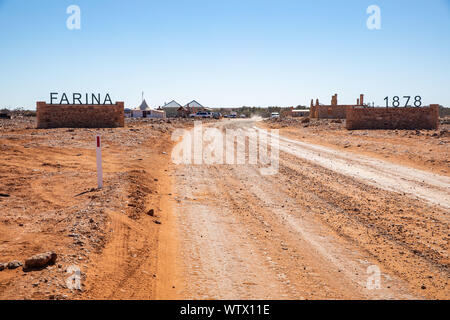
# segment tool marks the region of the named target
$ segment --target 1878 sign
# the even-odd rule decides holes
[[[53,92],[50,95],[50,104],[73,104],[73,105],[77,104],[82,105],[82,104],[89,105],[104,105],[108,104],[111,105],[113,104],[109,94],[108,93],[102,97],[101,93],[96,94],[92,93],[91,94],[85,93],[86,94],[77,93],[73,93],[68,95],[65,93],[60,94]]]

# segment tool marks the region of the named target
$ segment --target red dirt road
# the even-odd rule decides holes
[[[175,219],[178,243],[175,265],[182,283],[176,292],[177,297],[199,299],[372,299],[449,298],[448,221],[449,178],[387,162],[375,162],[366,157],[341,153],[321,147],[282,138],[280,140],[280,158],[279,173],[263,177],[256,165],[179,165],[174,168]],[[221,130],[228,128],[248,130],[254,127],[254,121],[225,121],[215,125]],[[371,289],[366,286],[375,267],[381,271],[381,289]]]
[[[171,132],[177,128],[191,128],[191,121],[127,121],[127,128],[98,130],[76,129],[35,130],[33,120],[0,121],[0,193],[8,195],[0,197],[0,262],[21,261],[32,255],[52,250],[58,254],[57,264],[34,272],[25,272],[20,268],[0,271],[0,299],[308,299],[446,299],[450,298],[449,219],[449,192],[448,137],[430,132],[349,132],[338,129],[288,127],[280,129],[278,173],[262,176],[259,165],[172,164],[170,153],[176,142],[171,140]],[[216,127],[221,133],[226,129],[241,129],[244,134],[264,124],[252,120],[204,121],[204,127]],[[105,188],[96,190],[94,137],[98,132],[102,134]],[[81,269],[81,290],[71,290],[66,284],[69,268],[74,265]],[[371,286],[378,270],[380,274],[380,288]],[[424,148],[434,153],[420,152]]]

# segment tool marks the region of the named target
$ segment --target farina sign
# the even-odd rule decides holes
[[[68,95],[65,93],[60,94],[53,92],[50,95],[50,104],[66,104],[70,105],[70,104],[74,105],[78,104],[79,105],[107,105],[105,104],[111,105],[113,104],[109,94],[107,93],[103,98],[100,93],[96,94],[92,93],[87,93],[83,94],[79,93],[73,93]]]

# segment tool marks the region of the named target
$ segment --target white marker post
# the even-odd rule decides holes
[[[96,148],[97,168],[97,173],[98,187],[100,190],[103,186],[103,180],[102,163],[101,144],[101,139],[99,135],[97,135],[96,138],[97,148]]]

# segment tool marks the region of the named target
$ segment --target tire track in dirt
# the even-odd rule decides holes
[[[316,200],[321,208],[324,204],[331,214],[345,211],[334,203],[325,201],[321,194],[316,195],[314,190],[298,191],[311,202],[299,202],[298,196],[290,190],[293,184],[286,182],[295,178],[283,165],[276,177],[260,176],[258,168],[249,166],[204,165],[200,166],[181,166],[177,168],[176,189],[181,196],[175,211],[183,230],[180,236],[181,247],[187,252],[183,257],[186,287],[181,296],[187,297],[242,298],[242,287],[239,280],[242,275],[254,274],[255,266],[265,266],[258,274],[265,274],[256,281],[256,286],[248,287],[246,297],[263,297],[267,287],[278,287],[282,294],[274,296],[293,299],[312,298],[420,298],[420,292],[410,293],[409,284],[398,277],[395,271],[388,268],[353,238],[333,228],[332,224],[323,223],[320,212],[311,209]],[[380,265],[382,272],[382,282],[384,286],[381,290],[367,290],[365,286],[367,278],[367,267],[373,264]],[[289,160],[301,166],[301,160],[290,155]],[[322,182],[334,179],[325,175],[318,180]],[[250,266],[241,265],[242,259],[250,261]],[[356,189],[362,186],[350,178],[356,185]],[[238,250],[243,246],[249,247],[243,251]],[[229,273],[225,281],[224,273]],[[230,125],[240,127],[239,123]],[[224,290],[230,295],[223,295]]]
[[[445,298],[449,291],[448,283],[449,271],[448,248],[448,212],[442,207],[429,205],[429,203],[394,192],[386,191],[363,183],[359,180],[335,172],[299,158],[291,153],[283,153],[280,169],[288,178],[283,181],[291,189],[304,191],[296,193],[297,199],[311,210],[334,230],[377,259],[379,264],[392,273],[407,281],[412,291],[419,295],[425,294],[433,298]]]
[[[110,158],[110,170],[114,172],[122,169],[123,171],[118,178],[124,194],[121,200],[125,202],[120,208],[127,210],[107,211],[110,224],[104,228],[108,230],[108,240],[104,250],[92,256],[92,261],[87,272],[86,290],[80,298],[87,299],[154,299],[173,295],[168,284],[172,285],[176,283],[172,278],[174,271],[170,266],[169,256],[161,255],[172,239],[167,238],[170,232],[161,237],[161,221],[166,222],[171,214],[171,206],[168,195],[171,189],[171,179],[167,177],[168,165],[166,154],[171,145],[164,137],[152,145],[145,145],[138,157],[138,163],[133,166],[123,167],[120,153]],[[149,209],[153,209],[153,216],[148,214]],[[168,271],[172,276],[167,276]]]
[[[279,174],[272,176],[261,176],[259,171],[252,167],[248,167],[245,171],[234,170],[241,175],[235,178],[241,181],[252,181],[251,185],[245,186],[254,193],[250,198],[256,199],[253,209],[258,211],[258,207],[265,206],[270,207],[270,213],[263,218],[267,221],[276,216],[285,223],[284,229],[291,228],[306,241],[306,245],[302,244],[302,248],[309,247],[314,251],[315,255],[311,260],[321,260],[322,274],[336,272],[332,279],[346,276],[347,281],[343,281],[339,289],[350,288],[352,293],[346,297],[358,297],[383,299],[402,298],[410,299],[414,296],[409,294],[405,283],[386,273],[382,273],[382,290],[367,290],[367,268],[374,265],[374,259],[364,250],[358,250],[353,241],[347,241],[341,238],[331,230],[322,225],[308,210],[293,199],[286,190],[287,180],[295,179],[298,172],[285,176],[286,171],[280,170]],[[286,163],[299,163],[295,158],[288,161],[283,156],[281,160],[282,165]],[[328,279],[321,285],[325,288],[329,287],[333,280]],[[263,179],[261,183],[254,182]],[[340,291],[335,288],[335,292]],[[315,200],[319,200],[316,196]]]
[[[364,183],[390,191],[394,191],[409,195],[414,198],[418,197],[450,210],[450,178],[416,169],[409,168],[384,161],[379,159],[375,160],[364,156],[337,151],[326,147],[314,145],[282,137],[281,136],[279,145],[280,151],[288,153],[304,160],[309,161],[336,172],[340,174],[344,174],[364,182]],[[254,129],[261,130],[255,126]]]
[[[176,208],[178,222],[181,226],[181,242],[180,246],[183,253],[180,257],[184,263],[185,288],[181,293],[181,297],[199,299],[268,299],[287,298],[287,293],[283,285],[269,269],[258,252],[246,231],[228,208],[216,202],[216,207],[208,204],[210,198],[226,191],[211,183],[217,178],[209,173],[215,169],[195,166],[179,168],[178,173],[179,177],[188,177],[188,181],[184,179],[177,179],[178,193],[183,195],[183,198]]]

